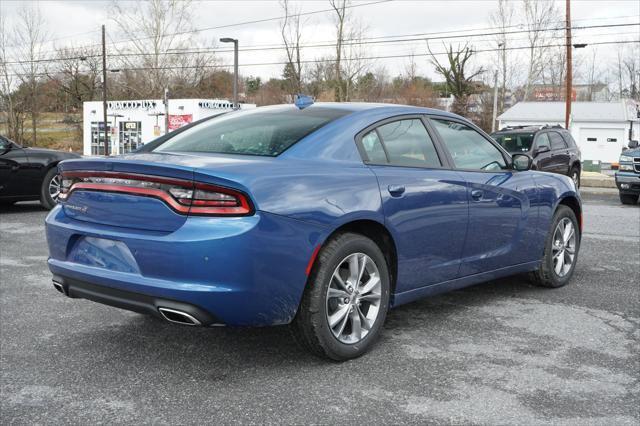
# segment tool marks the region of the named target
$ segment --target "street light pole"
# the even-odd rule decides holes
[[[234,71],[233,92],[233,109],[239,109],[238,90],[238,40],[231,38],[221,38],[219,42],[228,43],[234,43]]]
[[[105,25],[102,25],[102,49],[103,81],[103,112],[104,132],[105,138],[104,142],[105,146],[105,156],[109,156],[109,137],[108,132],[107,109],[107,79],[106,56],[106,46]],[[98,138],[99,136],[99,128],[98,130]]]
[[[496,126],[497,111],[498,97],[498,71],[496,70],[494,74],[494,87],[493,108],[492,119],[491,130],[492,134],[495,130]]]

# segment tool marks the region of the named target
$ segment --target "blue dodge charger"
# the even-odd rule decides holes
[[[530,171],[531,158],[524,154],[511,155],[468,120],[440,110],[395,105],[318,103],[311,105],[282,105],[234,112],[190,125],[155,141],[134,154],[109,158],[89,158],[65,161],[58,166],[63,178],[59,205],[46,217],[46,228],[54,288],[66,295],[157,316],[173,323],[202,326],[264,326],[290,323],[295,337],[312,352],[338,361],[365,354],[379,335],[389,309],[420,298],[517,273],[529,272],[533,282],[546,287],[561,287],[570,280],[576,264],[582,228],[581,199],[573,181],[566,176]]]

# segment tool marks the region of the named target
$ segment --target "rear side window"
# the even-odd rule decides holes
[[[433,143],[425,127],[420,119],[411,119],[407,120],[401,120],[383,125],[377,129],[383,141],[388,154],[390,164],[402,166],[431,167],[440,167],[440,162]]]
[[[334,120],[351,113],[347,110],[316,107],[311,107],[301,110],[291,106],[291,108],[271,110],[258,110],[228,114],[193,127],[171,138],[156,148],[153,152],[193,152],[269,156],[276,156],[306,136]]]
[[[562,135],[569,147],[575,147],[576,145],[575,141],[570,133],[567,132]]]
[[[442,140],[452,157],[455,167],[461,169],[495,171],[507,168],[506,163],[501,151],[479,133],[467,125],[452,121],[432,118],[431,120],[440,135]]]
[[[378,131],[374,130],[365,135],[362,139],[362,145],[369,161],[373,163],[378,163],[382,164],[387,162],[387,158],[383,147],[377,132]]]
[[[549,134],[551,142],[551,149],[555,150],[560,149],[566,149],[567,145],[563,138],[556,132],[550,132]]]
[[[363,136],[361,140],[361,144],[369,162],[376,164],[386,164],[409,167],[424,167],[433,168],[442,166],[434,145],[421,119],[416,118],[395,121],[382,125]]]

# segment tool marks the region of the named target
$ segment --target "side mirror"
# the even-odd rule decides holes
[[[633,149],[638,148],[639,145],[639,141],[637,140],[630,140],[628,144],[628,148]]]
[[[530,170],[533,162],[533,160],[529,155],[525,154],[512,154],[512,166],[514,170],[519,171],[523,171]]]

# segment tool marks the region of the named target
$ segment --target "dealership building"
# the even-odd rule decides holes
[[[166,133],[166,122],[168,122],[168,130],[171,131],[197,120],[233,110],[232,101],[219,99],[170,99],[168,103],[168,121],[165,115],[167,109],[161,99],[151,99],[149,100],[120,100],[107,102],[107,131],[110,143],[110,154],[116,155],[133,151],[157,137]],[[83,103],[83,155],[104,155],[104,141],[105,135],[103,117],[103,101],[98,101]],[[240,104],[241,109],[255,108],[255,104]]]
[[[640,136],[640,106],[637,102],[628,99],[615,102],[572,102],[572,107],[569,125],[569,129],[572,135],[581,151],[583,161],[587,160],[604,163],[614,163],[618,161],[621,152],[631,139],[638,140]],[[565,125],[565,102],[519,102],[498,117],[500,128],[512,126]]]

